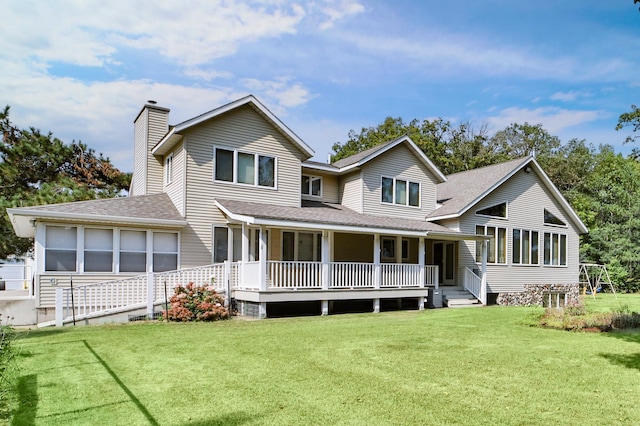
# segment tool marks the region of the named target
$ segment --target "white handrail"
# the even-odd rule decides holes
[[[486,279],[483,277],[477,275],[474,271],[467,267],[464,267],[464,288],[469,292],[475,296],[483,305],[486,305]]]
[[[322,288],[322,262],[300,261],[267,261],[268,273],[268,288],[287,288],[291,289]]]

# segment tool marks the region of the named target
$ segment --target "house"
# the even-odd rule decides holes
[[[35,238],[35,304],[39,322],[55,319],[59,325],[73,315],[83,319],[138,308],[151,312],[173,286],[190,281],[211,282],[234,299],[240,314],[263,317],[294,307],[322,314],[345,311],[356,305],[376,312],[395,306],[423,308],[426,300],[433,306],[441,306],[441,289],[464,288],[475,303],[530,303],[532,295],[560,304],[577,291],[579,235],[588,230],[533,158],[525,158],[445,177],[408,136],[401,137],[331,164],[310,161],[315,152],[256,98],[248,96],[173,126],[169,126],[169,109],[148,102],[134,120],[134,172],[129,197],[10,209],[8,213],[18,236]]]

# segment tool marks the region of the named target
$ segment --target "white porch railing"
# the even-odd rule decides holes
[[[261,281],[260,262],[226,262],[194,268],[158,273],[151,273],[128,278],[80,286],[56,289],[56,300],[55,323],[60,326],[74,317],[78,320],[140,308],[147,307],[147,314],[152,314],[155,305],[163,302],[174,294],[175,287],[188,284],[192,282],[197,285],[213,285],[219,293],[235,289],[254,290],[261,290]],[[266,286],[266,290],[330,289],[393,288],[438,286],[438,267],[409,264],[383,264],[344,262],[333,262],[326,264],[318,262],[266,261]]]
[[[322,287],[322,262],[305,262],[283,261],[267,261],[268,271],[268,288],[281,289],[309,289]]]
[[[351,288],[374,287],[375,283],[374,284],[375,265],[371,263],[337,262],[331,262],[329,265],[329,272],[330,276],[329,285],[332,288]]]
[[[475,296],[483,305],[486,305],[486,280],[482,277],[477,275],[474,271],[467,267],[464,267],[464,288],[469,292]]]

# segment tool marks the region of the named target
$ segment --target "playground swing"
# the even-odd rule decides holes
[[[617,299],[616,293],[607,270],[606,265],[590,264],[580,264],[580,284],[583,290],[583,295],[592,295],[595,300],[596,294],[602,292],[604,285],[608,285],[613,295]]]

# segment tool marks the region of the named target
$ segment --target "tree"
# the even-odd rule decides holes
[[[0,114],[0,132],[2,136],[0,147],[0,207],[3,213],[0,223],[0,259],[4,259],[12,255],[21,256],[32,250],[32,240],[16,237],[6,214],[6,208],[19,207],[113,197],[128,189],[132,175],[121,172],[112,165],[109,159],[89,148],[81,142],[74,142],[67,144],[53,137],[52,133],[44,134],[35,128],[19,129],[11,123],[9,116],[10,109],[8,105]]]
[[[615,128],[616,130],[620,130],[626,127],[631,126],[634,133],[640,131],[640,109],[635,105],[631,105],[631,112],[626,112],[620,115],[618,122]],[[631,135],[626,138],[625,143],[633,142],[640,137],[640,135],[636,136],[631,136]]]

